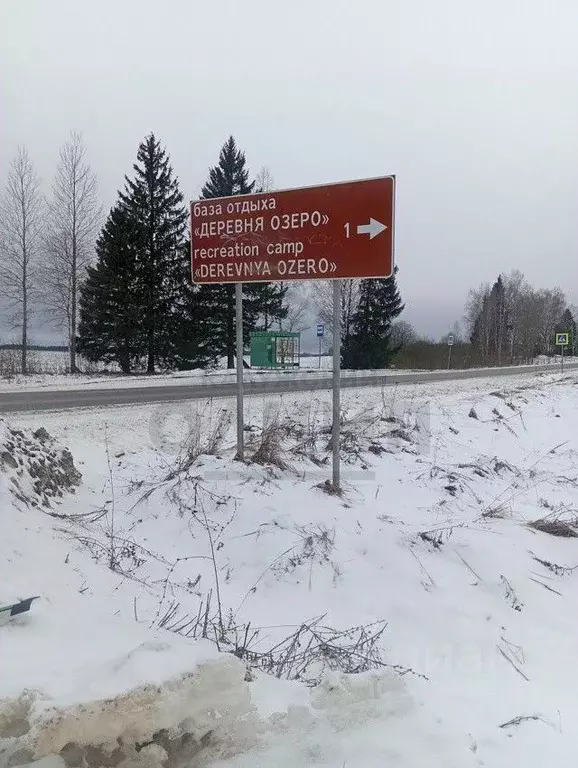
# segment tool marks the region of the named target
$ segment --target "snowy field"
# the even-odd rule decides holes
[[[220,361],[220,366],[210,369],[200,369],[164,374],[158,374],[152,377],[145,374],[123,375],[113,366],[104,370],[80,360],[79,367],[84,373],[71,375],[67,373],[68,367],[68,353],[56,352],[32,353],[39,356],[31,367],[32,372],[26,376],[16,373],[3,373],[0,365],[0,392],[20,391],[26,389],[32,391],[46,389],[114,388],[123,387],[158,386],[211,382],[219,383],[232,380],[236,375],[235,369],[227,369],[225,360]],[[317,358],[303,357],[299,368],[273,371],[265,369],[245,369],[244,376],[247,381],[258,380],[264,377],[271,378],[313,376],[326,375],[332,368],[332,357],[324,356],[320,368]],[[372,371],[356,372],[356,375],[371,375]]]
[[[0,552],[0,605],[38,594],[30,612],[0,627],[0,765],[21,765],[52,755],[34,768],[117,765],[121,768],[207,766],[214,768],[422,768],[533,768],[574,766],[578,749],[578,671],[575,662],[578,615],[578,375],[571,373],[489,379],[343,392],[342,498],[328,493],[330,393],[247,398],[247,463],[234,462],[234,413],[228,400],[15,416],[0,426],[0,504],[4,513]],[[81,480],[59,445],[68,445]]]
[[[28,366],[33,376],[58,376],[67,374],[69,367],[69,356],[68,351],[30,350],[28,354]],[[8,378],[12,379],[19,376],[20,364],[20,350],[8,349],[0,349],[0,378]],[[121,373],[116,363],[105,365],[90,362],[79,356],[77,363],[80,370],[87,376],[92,376],[106,371],[108,375]],[[302,355],[300,359],[300,367],[307,370],[331,370],[333,359],[331,355],[324,354],[320,357],[316,356]],[[222,358],[219,363],[219,369],[226,369],[226,359]],[[247,355],[246,362],[250,362]]]

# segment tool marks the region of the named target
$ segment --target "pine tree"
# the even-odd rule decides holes
[[[289,308],[285,303],[286,295],[289,289],[289,283],[279,283],[267,282],[245,286],[244,290],[247,294],[247,300],[244,304],[244,313],[246,308],[248,324],[253,328],[266,331],[276,325],[278,326],[288,316]]]
[[[230,284],[201,285],[199,297],[203,305],[211,309],[207,313],[207,321],[210,325],[212,342],[218,355],[226,355],[228,368],[234,368],[236,343],[235,338],[235,286]],[[208,180],[201,192],[201,199],[248,194],[254,191],[255,182],[250,182],[244,153],[239,150],[232,135],[221,149],[218,164],[210,170]],[[287,308],[282,304],[288,288],[274,283],[263,283],[259,284],[243,284],[243,328],[244,342],[248,343],[250,331],[258,327],[271,326],[273,322],[286,316]]]
[[[77,346],[78,352],[90,361],[117,362],[123,373],[129,373],[133,364],[145,350],[145,341],[141,328],[141,312],[136,297],[135,271],[137,258],[135,245],[136,235],[132,221],[124,207],[117,203],[111,210],[96,245],[97,260],[95,265],[87,267],[87,277],[81,289],[79,335]]]
[[[135,270],[137,301],[142,308],[141,324],[145,335],[146,345],[147,372],[154,373],[157,365],[168,366],[176,352],[175,348],[174,307],[179,304],[184,305],[183,293],[188,291],[187,281],[183,279],[186,261],[184,246],[187,212],[183,204],[183,197],[165,151],[151,132],[139,146],[133,179],[126,178],[125,190],[120,197],[134,228],[136,253]]]
[[[395,274],[388,279],[366,279],[361,281],[359,292],[359,300],[353,316],[351,333],[342,350],[342,366],[347,369],[379,369],[388,367],[396,353],[399,351],[400,345],[394,345],[391,340],[391,327],[393,320],[399,316],[404,308],[397,286]]]

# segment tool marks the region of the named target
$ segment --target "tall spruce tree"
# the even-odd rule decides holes
[[[166,153],[151,133],[140,146],[134,180],[126,179],[126,188],[110,215],[98,241],[96,266],[89,270],[88,279],[81,296],[81,322],[79,342],[83,353],[89,360],[117,361],[123,371],[128,372],[136,366],[140,367],[144,358],[149,372],[154,372],[156,365],[179,369],[205,365],[212,360],[208,339],[209,330],[198,286],[192,285],[190,277],[190,244],[184,237],[186,216],[177,182],[173,177]]]
[[[344,368],[357,370],[366,369],[380,369],[388,367],[401,346],[391,341],[391,324],[405,309],[397,287],[395,273],[388,279],[365,279],[361,281],[359,291],[359,300],[352,319],[351,333],[342,350],[342,364]]]
[[[274,326],[278,326],[288,316],[289,308],[285,301],[289,287],[289,283],[281,283],[267,282],[245,286],[245,291],[247,295],[247,310],[250,315],[248,319],[250,325],[259,330],[268,330]]]
[[[167,329],[170,334],[171,343],[166,362],[169,367],[179,370],[185,370],[194,367],[204,368],[216,364],[218,357],[212,337],[212,326],[210,322],[212,307],[206,300],[206,294],[202,290],[203,286],[193,284],[191,280],[190,267],[191,244],[188,238],[181,249],[181,287],[167,317]]]
[[[200,286],[199,299],[205,309],[208,324],[211,328],[211,340],[217,354],[227,356],[227,368],[233,368],[235,363],[235,286],[227,284],[221,285],[214,284]],[[201,199],[207,199],[237,195],[249,194],[254,191],[255,182],[250,182],[244,153],[238,149],[234,139],[231,135],[221,149],[218,164],[210,170],[208,180],[201,192]],[[244,342],[248,342],[250,331],[258,327],[271,326],[273,322],[286,316],[287,310],[283,302],[288,287],[273,283],[243,284],[243,328]]]
[[[478,350],[483,361],[501,364],[511,349],[510,313],[507,304],[505,285],[500,274],[490,290],[486,290],[481,298],[481,304],[471,332],[470,341]]]
[[[123,373],[129,373],[132,367],[146,349],[141,323],[141,311],[136,298],[136,232],[131,218],[122,204],[117,203],[111,210],[96,245],[97,264],[87,267],[87,276],[80,293],[80,318],[77,351],[90,361],[108,363],[116,361]]]
[[[142,310],[141,321],[146,347],[147,372],[154,373],[157,365],[169,366],[175,354],[174,309],[179,303],[183,304],[183,292],[189,287],[183,282],[184,266],[186,260],[184,248],[187,213],[177,181],[173,174],[167,153],[152,132],[140,144],[134,169],[134,178],[125,177],[125,190],[119,196],[134,229],[136,256],[135,263],[136,299]]]

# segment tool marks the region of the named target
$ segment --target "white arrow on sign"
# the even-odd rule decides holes
[[[369,234],[371,239],[372,239],[384,231],[388,227],[380,222],[372,218],[370,218],[369,224],[357,225],[357,234]]]

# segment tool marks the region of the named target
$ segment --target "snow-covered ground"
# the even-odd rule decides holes
[[[30,613],[0,628],[0,749],[21,750],[20,761],[61,752],[71,766],[80,753],[90,768],[101,768],[112,751],[122,768],[141,766],[384,768],[469,768],[573,766],[577,752],[578,672],[575,661],[578,614],[578,442],[578,375],[569,373],[476,380],[343,393],[343,497],[328,494],[330,394],[247,398],[247,463],[234,462],[234,417],[230,400],[15,416],[0,434],[0,482],[3,534],[0,538],[0,603],[40,594]],[[70,449],[83,478],[77,487],[66,459],[63,495],[44,507],[36,483],[40,458],[62,464],[59,446],[28,432],[41,426]],[[26,506],[25,499],[38,499],[40,507]],[[132,746],[155,741],[137,753]]]
[[[66,373],[68,362],[67,352],[31,352],[32,359],[36,361],[36,354],[39,361],[33,372],[26,376],[19,374],[3,375],[0,365],[0,392],[55,390],[104,389],[133,388],[154,386],[181,385],[185,386],[194,383],[222,383],[233,380],[236,375],[235,369],[226,369],[226,360],[221,360],[218,367],[211,369],[196,369],[152,376],[144,374],[127,376],[120,374],[113,365],[105,372],[90,364],[80,361],[80,368],[88,372],[70,375]],[[244,378],[247,382],[258,381],[263,379],[286,380],[293,378],[315,378],[326,375],[332,368],[333,360],[331,356],[322,356],[320,368],[316,357],[301,357],[300,368],[283,370],[249,369],[244,370]],[[353,376],[360,377],[370,376],[377,373],[382,374],[383,370],[368,370],[364,371],[341,371],[344,378]],[[560,358],[541,356],[534,360],[533,365],[560,365]],[[387,375],[394,376],[417,372],[413,370],[391,368]],[[567,357],[567,364],[578,362],[578,358]],[[526,366],[516,366],[522,370]],[[17,354],[11,351],[11,355]]]
[[[31,372],[30,377],[46,377],[65,376],[69,370],[69,355],[67,351],[47,350],[30,350],[28,354],[28,367]],[[20,351],[16,349],[0,349],[0,378],[20,379]],[[117,364],[113,363],[105,365],[91,362],[78,355],[77,364],[82,373],[77,375],[90,378],[106,372],[107,376],[121,374]],[[331,370],[333,359],[331,355],[323,354],[319,359],[319,356],[302,355],[300,359],[300,367],[309,370]],[[218,370],[226,369],[226,357],[218,360]],[[250,363],[248,355],[245,362]]]
[[[0,392],[11,392],[53,390],[65,390],[108,389],[175,386],[189,386],[193,384],[217,384],[235,381],[237,371],[224,369],[198,369],[194,370],[152,376],[142,375],[124,376],[120,375],[106,376],[97,374],[89,376],[84,374],[40,375],[16,376],[10,379],[0,379]],[[281,371],[259,370],[244,370],[244,380],[248,382],[264,380],[316,379],[321,376],[326,377],[329,371],[303,368]],[[344,378],[352,376],[365,377],[377,374],[384,374],[383,370],[367,370],[363,371],[341,371]],[[392,375],[411,372],[409,371],[394,371]]]
[[[27,357],[28,368],[35,375],[45,376],[64,375],[69,369],[69,355],[67,351],[62,351],[42,349],[29,349]],[[20,350],[16,348],[0,348],[0,377],[7,377],[12,378],[21,370],[20,363]],[[80,357],[78,363],[82,370],[89,374],[94,374],[103,369],[102,365],[92,363]],[[118,368],[114,363],[106,367],[110,372],[117,372]]]

